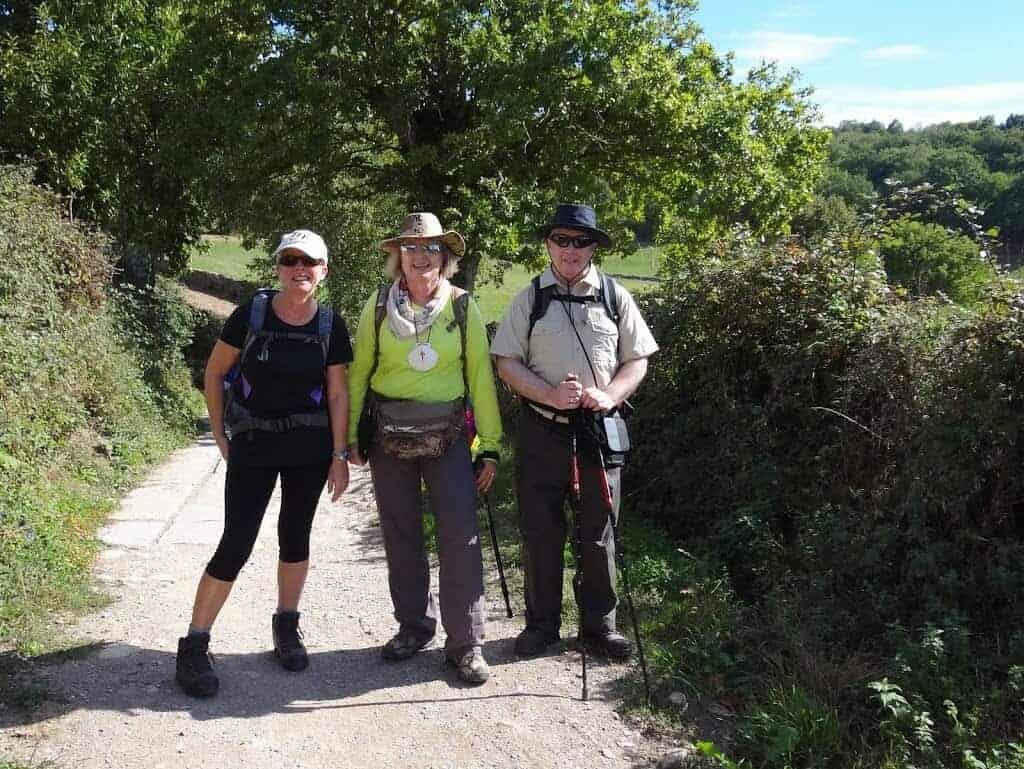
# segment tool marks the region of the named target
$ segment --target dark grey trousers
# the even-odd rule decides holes
[[[397,620],[401,628],[432,635],[436,628],[438,610],[430,586],[430,570],[425,548],[420,481],[425,484],[435,521],[439,564],[440,617],[447,636],[446,649],[452,652],[471,646],[482,645],[485,635],[485,606],[482,559],[477,516],[476,496],[471,458],[465,439],[461,437],[438,459],[402,460],[390,456],[378,448],[372,449],[369,460],[387,559],[390,592]]]
[[[523,549],[527,627],[558,632],[561,622],[563,567],[563,552],[567,534],[575,537],[572,520],[567,522],[564,503],[571,492],[571,455],[569,426],[545,421],[524,405],[519,420],[517,491]],[[612,503],[611,512],[602,498],[599,467],[579,456],[582,503],[579,511],[581,528],[580,587],[575,596],[585,631],[598,633],[615,629],[617,600],[616,587],[614,524],[617,520],[620,500],[620,471],[614,468],[607,471]]]

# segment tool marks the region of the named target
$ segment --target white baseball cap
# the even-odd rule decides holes
[[[328,251],[325,243],[321,236],[309,230],[299,229],[284,234],[279,244],[271,255],[276,262],[280,253],[287,249],[296,249],[303,252],[311,258],[323,261],[326,265],[328,258]]]

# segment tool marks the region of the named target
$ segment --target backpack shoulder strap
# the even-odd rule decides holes
[[[601,300],[610,319],[618,326],[621,318],[618,305],[618,298],[615,280],[605,273],[600,272],[601,284]]]
[[[534,276],[531,282],[533,289],[533,301],[531,307],[527,337],[529,340],[536,322],[546,314],[555,290],[555,283],[542,289],[540,285],[540,275]]]
[[[467,324],[468,308],[470,293],[453,285],[453,314],[460,333],[462,368],[465,398],[469,400],[470,394],[467,367]]]
[[[246,335],[240,355],[239,362],[243,361],[258,336],[263,330],[268,306],[275,292],[271,290],[263,289],[254,294],[251,303]]]
[[[374,358],[372,366],[367,378],[367,389],[378,366],[379,358],[379,339],[380,331],[386,312],[386,305],[391,283],[382,283],[378,288],[375,306],[374,321],[375,322],[373,339],[374,351]]]
[[[328,355],[333,326],[333,320],[334,314],[330,307],[321,304],[318,309],[317,324],[317,336],[321,349],[325,366],[328,359]]]

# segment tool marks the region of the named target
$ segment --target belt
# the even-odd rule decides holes
[[[570,424],[570,419],[553,411],[548,410],[536,405],[532,402],[527,403],[531,409],[548,421],[552,421],[559,424]]]

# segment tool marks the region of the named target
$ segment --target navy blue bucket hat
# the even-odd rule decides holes
[[[546,239],[552,230],[558,227],[577,230],[591,234],[596,240],[600,246],[609,247],[613,244],[609,235],[597,227],[595,210],[590,206],[582,204],[559,204],[551,221],[539,229],[537,233],[540,239]]]

